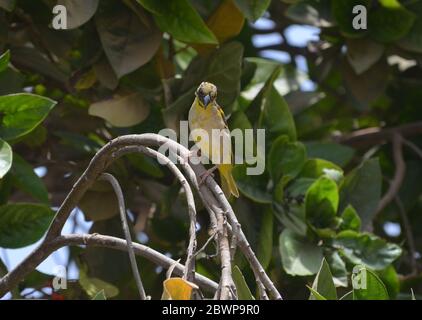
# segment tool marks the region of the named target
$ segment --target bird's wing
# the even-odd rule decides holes
[[[215,103],[218,113],[221,117],[222,118],[225,125],[225,129],[226,127],[228,130],[228,126],[225,116],[223,109],[216,103]]]

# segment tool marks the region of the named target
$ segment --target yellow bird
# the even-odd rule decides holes
[[[231,194],[238,198],[239,194],[236,184],[232,175],[232,157],[230,131],[225,120],[225,116],[223,111],[216,101],[217,95],[217,88],[214,84],[207,82],[202,82],[199,86],[195,93],[195,99],[190,109],[188,119],[191,132],[191,136],[197,146],[201,151],[201,155],[205,156],[216,165],[212,168],[202,177],[202,181],[217,168],[219,169],[223,192],[228,196]]]

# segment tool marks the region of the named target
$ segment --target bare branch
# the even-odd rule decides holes
[[[412,231],[412,228],[405,209],[403,204],[401,200],[397,195],[395,199],[396,204],[398,208],[401,218],[403,226],[404,231],[406,236],[407,243],[409,251],[410,259],[410,263],[412,271],[410,275],[414,275],[418,274],[418,268],[416,258],[416,252],[417,252],[415,243]]]
[[[374,128],[368,128],[356,131],[350,134],[336,138],[335,139],[337,142],[348,145],[358,148],[363,148],[368,147],[382,143],[392,139],[395,133],[399,134],[403,137],[409,137],[422,134],[422,121],[411,123],[395,127],[382,129],[378,127]]]
[[[110,183],[113,188],[118,200],[119,209],[122,225],[126,240],[128,248],[128,252],[132,270],[134,277],[140,296],[141,300],[147,300],[147,298],[143,284],[141,279],[136,260],[132,244],[132,241],[128,224],[126,216],[126,210],[125,206],[123,193],[121,189],[120,185],[114,176],[108,173],[102,173],[98,180],[104,180]]]
[[[393,156],[396,169],[393,179],[388,190],[381,200],[378,206],[376,215],[378,214],[394,199],[398,192],[404,178],[405,172],[405,163],[403,158],[402,147],[403,143],[401,135],[397,133],[394,133],[393,140]]]
[[[422,159],[422,149],[420,149],[417,145],[410,141],[405,139],[403,139],[403,144],[407,146],[416,154]]]

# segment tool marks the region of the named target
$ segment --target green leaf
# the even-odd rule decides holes
[[[255,299],[250,290],[241,271],[237,265],[234,265],[232,273],[234,282],[237,290],[238,298],[240,300],[255,300]]]
[[[272,195],[267,191],[268,177],[266,173],[259,175],[247,175],[247,165],[236,165],[234,168],[232,173],[234,177],[238,187],[242,194],[254,201],[258,203],[263,203],[263,204],[272,202]]]
[[[0,72],[4,71],[8,66],[9,65],[10,57],[10,52],[8,49],[7,51],[3,53],[0,57]]]
[[[114,71],[119,78],[137,69],[150,61],[160,46],[162,36],[160,32],[148,18],[140,20],[137,15],[125,7],[124,3],[116,2],[108,2],[100,7],[99,13],[96,16],[96,26],[106,55]]]
[[[334,250],[330,252],[324,252],[324,255],[327,260],[328,263],[333,276],[333,280],[336,287],[347,287],[348,285],[348,274],[345,263],[336,250]]]
[[[356,30],[353,26],[353,19],[357,16],[353,12],[353,8],[358,5],[362,5],[367,8],[369,7],[369,0],[336,0],[331,2],[331,9],[333,16],[339,27],[340,31],[344,34],[349,37],[358,37],[363,36],[367,31],[363,29]]]
[[[306,285],[309,290],[310,290],[311,294],[309,300],[327,300],[326,298],[317,291],[311,287],[307,285]]]
[[[358,76],[366,71],[378,61],[383,56],[384,50],[384,46],[366,38],[360,39],[349,39],[347,42],[347,58],[350,64]]]
[[[353,300],[353,291],[350,291],[348,292],[341,297],[340,300]]]
[[[278,181],[282,175],[292,179],[301,171],[304,164],[306,160],[306,152],[305,148],[303,144],[299,142],[290,142],[288,137],[284,135],[276,139],[272,144],[269,154],[269,171],[271,176],[274,181]]]
[[[12,178],[14,183],[17,187],[30,195],[39,201],[48,205],[49,201],[48,196],[48,192],[43,182],[35,173],[33,167],[17,154],[15,152],[13,158],[14,156],[13,165],[11,171]]]
[[[355,209],[350,205],[348,205],[344,210],[341,215],[341,219],[342,219],[340,226],[340,230],[348,230],[359,231],[361,226],[361,220]]]
[[[89,108],[89,114],[91,115],[100,117],[106,120],[115,127],[128,127],[133,126],[145,120],[148,116],[150,111],[150,107],[149,105],[140,93],[134,93],[129,95],[102,101],[91,104]]]
[[[273,139],[281,135],[287,135],[291,141],[296,141],[296,130],[294,120],[289,108],[283,97],[279,93],[273,84],[281,72],[281,66],[278,66],[273,72],[255,98],[251,103],[246,112],[249,119],[258,119],[255,126],[259,128],[265,128],[267,131],[267,139]]]
[[[403,250],[397,245],[392,243],[388,243],[384,240],[372,234],[364,233],[358,233],[354,231],[348,230],[339,233],[333,241],[334,245],[339,248],[343,256],[353,264],[361,264],[375,270],[381,270],[385,268],[400,256]]]
[[[286,272],[291,275],[297,275],[302,276],[317,274],[322,258],[323,260],[322,248],[310,242],[304,237],[298,235],[289,229],[284,229],[280,236],[280,251],[283,267]]]
[[[16,4],[16,0],[0,0],[0,8],[4,8],[3,9],[10,12],[14,10]]]
[[[284,209],[283,206],[276,202],[274,202],[273,205],[274,214],[279,221],[287,228],[293,231],[297,234],[301,236],[306,236],[307,232],[307,226],[306,219],[305,206],[297,204],[290,204],[288,209]]]
[[[307,153],[309,158],[318,158],[326,160],[332,162],[338,166],[343,167],[347,165],[352,159],[356,151],[353,148],[335,143],[327,142],[307,142],[305,144]]]
[[[95,295],[92,299],[93,300],[107,300],[107,298],[105,294],[105,290],[103,289],[101,290],[96,294]]]
[[[403,48],[403,49],[419,53],[422,53],[422,2],[419,1],[409,6],[408,10],[416,14],[416,20],[413,25],[409,32],[397,43],[399,47]]]
[[[388,267],[383,270],[377,271],[376,273],[384,284],[385,285],[388,292],[389,297],[392,299],[396,298],[398,294],[400,291],[400,281],[397,273],[393,265],[389,265]]]
[[[1,139],[0,140],[0,179],[3,178],[10,169],[12,165],[13,158],[13,154],[11,146],[5,141]]]
[[[38,50],[36,48],[24,46],[16,46],[11,48],[11,59],[13,64],[18,65],[23,69],[28,69],[35,73],[45,76],[63,85],[67,84],[68,79],[70,75],[67,74],[55,64],[49,60]]]
[[[152,0],[137,0],[140,4],[154,15],[157,24],[161,30],[167,32],[178,40],[189,43],[219,44],[215,36],[206,25],[196,10],[191,6],[187,0],[158,1]]]
[[[55,105],[56,102],[48,98],[26,93],[20,93],[18,94],[13,94],[2,96],[0,96],[0,115],[1,113],[0,137],[6,140],[14,139],[24,135],[30,132],[38,125],[42,122]]]
[[[295,21],[303,24],[307,24],[322,28],[329,27],[333,26],[334,23],[331,16],[330,9],[330,2],[326,0],[318,1],[308,0],[303,1],[298,1],[289,6],[286,12],[286,16]]]
[[[376,158],[364,161],[359,167],[355,169],[346,176],[343,183],[340,188],[340,211],[343,211],[348,205],[352,205],[358,213],[362,223],[364,230],[370,226],[378,205],[381,196],[382,178],[381,170],[378,159]]]
[[[333,277],[331,273],[330,268],[325,258],[321,261],[321,266],[315,278],[312,287],[313,291],[314,290],[324,297],[328,300],[337,300],[337,295],[335,286],[333,281]],[[309,300],[314,300],[315,296],[311,295]]]
[[[269,208],[263,212],[259,235],[259,240],[257,253],[258,259],[265,270],[267,268],[272,258],[273,246],[273,215],[271,210]]]
[[[89,277],[86,273],[86,267],[81,267],[79,270],[79,282],[82,287],[88,295],[92,298],[96,297],[100,291],[104,291],[104,296],[110,298],[115,296],[119,294],[118,288],[111,284],[107,282],[97,278],[93,277]]]
[[[321,177],[311,185],[306,194],[305,202],[307,219],[312,225],[318,228],[329,228],[332,224],[337,211],[339,199],[337,184],[332,180],[324,176]]]
[[[73,29],[78,27],[84,24],[90,20],[95,13],[98,7],[99,0],[86,0],[82,1],[78,0],[58,0],[57,3],[59,5],[63,5],[66,7],[67,15],[67,29]]]
[[[385,286],[380,279],[374,272],[367,268],[363,266],[358,266],[356,272],[354,272],[352,276],[353,292],[353,300],[388,300],[389,298],[387,290]]]
[[[0,206],[0,247],[9,248],[20,248],[31,244],[39,240],[43,235],[47,229],[54,215],[54,213],[48,206],[40,204],[18,203]]]
[[[243,13],[247,18],[249,20],[252,22],[256,21],[259,18],[263,15],[268,8],[271,2],[271,0],[235,0],[236,5],[240,8]]]
[[[387,43],[396,41],[404,37],[409,32],[415,21],[415,15],[400,5],[399,7],[380,7],[369,15],[368,20],[368,30],[371,37],[377,41]]]
[[[299,175],[299,177],[304,178],[309,178],[316,179],[326,174],[327,170],[335,170],[342,174],[344,172],[343,171],[340,167],[329,161],[321,159],[308,159],[305,163]]]

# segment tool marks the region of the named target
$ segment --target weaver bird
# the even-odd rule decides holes
[[[206,172],[202,179],[203,182],[215,169],[219,170],[223,190],[227,197],[231,194],[238,198],[239,194],[236,184],[232,175],[232,157],[230,132],[228,128],[223,110],[218,104],[216,100],[217,96],[217,89],[214,84],[207,82],[202,82],[199,86],[195,93],[195,99],[190,109],[188,119],[191,132],[191,136],[195,142],[196,146],[200,149],[202,155],[206,156],[215,166]]]

